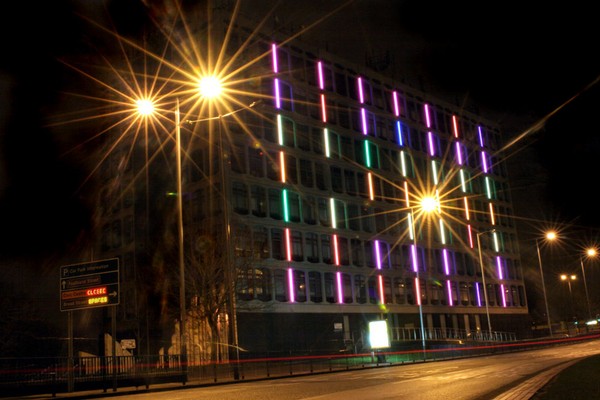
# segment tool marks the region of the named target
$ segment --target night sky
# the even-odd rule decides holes
[[[600,34],[589,3],[572,2],[555,8],[539,1],[539,7],[521,2],[478,2],[469,7],[453,2],[413,2],[381,0],[356,0],[302,35],[335,53],[362,63],[366,56],[390,52],[395,78],[422,87],[433,95],[447,96],[459,104],[476,104],[481,114],[502,125],[507,141],[517,137],[575,96],[569,104],[545,121],[543,129],[532,131],[498,157],[510,159],[516,215],[535,223],[548,220],[595,228],[600,225],[594,187],[600,148],[594,115],[600,96],[597,86],[582,92],[600,73],[600,61],[597,56]],[[67,250],[88,226],[92,200],[78,189],[88,173],[82,166],[82,155],[64,153],[69,144],[44,122],[51,114],[66,111],[57,109],[74,74],[56,60],[92,50],[93,30],[72,12],[105,4],[117,26],[135,33],[144,4],[133,0],[110,2],[79,1],[41,2],[34,7],[24,1],[3,12],[0,21],[3,53],[0,64],[0,218],[4,232],[0,248],[0,258],[40,257]],[[282,25],[301,29],[346,1],[283,1],[274,14]],[[261,15],[274,1],[245,1],[243,10]]]

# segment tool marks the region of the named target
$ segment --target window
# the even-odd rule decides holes
[[[367,301],[367,291],[366,282],[364,276],[360,275],[355,275],[354,278],[354,282],[356,302],[360,304],[365,304]]]
[[[272,188],[268,190],[269,204],[269,214],[271,218],[278,220],[282,220],[282,207],[281,190]]]
[[[253,228],[253,254],[255,259],[265,259],[269,257],[268,233],[267,228],[257,226]]]
[[[327,183],[327,178],[325,172],[325,167],[323,164],[319,163],[315,163],[314,165],[315,169],[315,172],[317,188],[321,190],[326,190],[327,188],[326,181]]]
[[[294,270],[293,277],[294,275],[295,297],[295,301],[300,302],[306,302],[307,298],[305,272],[300,270]]]
[[[293,222],[301,222],[301,209],[300,198],[298,194],[290,191],[288,191],[288,200],[289,220]]]
[[[364,253],[363,249],[362,242],[360,239],[356,239],[352,238],[351,241],[352,263],[355,266],[360,267],[364,266]]]
[[[304,196],[302,203],[302,212],[304,219],[304,223],[312,225],[316,224],[316,199],[312,196]]]
[[[325,294],[325,298],[328,303],[334,303],[336,302],[335,293],[335,276],[333,273],[325,272],[324,275]]]
[[[304,159],[300,159],[300,181],[303,186],[311,188],[314,184],[312,161]]]
[[[321,273],[314,271],[310,271],[308,275],[309,283],[309,287],[310,301],[316,303],[320,303],[323,301],[322,286],[321,277]]]
[[[271,273],[269,269],[265,268],[256,268],[255,271],[255,281],[256,285],[255,287],[256,299],[263,301],[270,301],[272,289],[271,288]]]
[[[267,159],[267,177],[274,181],[279,181],[281,177],[279,171],[280,171],[279,162],[279,154],[276,152],[269,152],[269,155]]]
[[[271,244],[272,258],[279,260],[284,260],[286,252],[285,252],[283,239],[282,230],[277,228],[271,228]]]
[[[344,170],[344,180],[346,188],[346,192],[348,195],[355,196],[358,194],[357,189],[355,172],[351,170]]]
[[[250,175],[261,178],[265,176],[264,163],[265,158],[262,149],[258,149],[250,148],[249,151],[249,169]]]
[[[293,184],[297,184],[298,182],[298,171],[296,157],[293,156],[289,154],[285,156],[286,161],[285,169],[286,167],[286,179],[289,183]]]
[[[292,243],[292,259],[295,261],[304,261],[303,243],[302,238],[302,233],[299,231],[293,230],[291,239]]]
[[[235,213],[242,214],[247,214],[249,210],[248,198],[247,187],[246,185],[240,182],[232,182],[233,204],[233,209]]]
[[[341,168],[334,166],[330,166],[330,172],[331,184],[332,190],[338,193],[343,193],[343,186],[342,173]]]
[[[343,275],[342,273],[342,287],[343,299],[344,303],[348,304],[353,302],[352,288],[351,277],[349,274],[344,273]]]
[[[308,262],[315,263],[319,262],[319,256],[318,235],[310,232],[306,232],[305,235],[305,245],[304,247],[306,255],[306,259]]]
[[[251,209],[252,215],[259,217],[266,217],[267,209],[267,199],[266,195],[267,193],[265,188],[261,186],[255,185],[251,185]]]
[[[321,251],[322,259],[323,263],[328,264],[332,264],[333,262],[332,255],[331,242],[331,238],[330,236],[326,234],[322,234],[321,237]]]
[[[273,271],[274,281],[275,296],[275,300],[282,302],[287,301],[287,296],[286,271],[279,269]]]
[[[395,277],[393,283],[394,281],[394,302],[397,304],[405,304],[406,302],[406,287],[405,280],[402,278]]]
[[[348,239],[344,237],[339,237],[338,235],[338,248],[340,263],[342,265],[349,265],[350,263],[349,250]]]
[[[310,145],[309,126],[301,124],[296,124],[296,135],[297,145],[299,149],[306,151],[310,151],[311,147]]]
[[[328,199],[320,198],[318,200],[318,205],[319,221],[322,226],[329,227],[331,226],[330,217],[329,202],[326,200]]]

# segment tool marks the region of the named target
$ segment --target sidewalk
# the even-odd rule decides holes
[[[560,371],[544,385],[529,399],[534,400],[562,400],[567,399],[571,400],[596,399],[600,399],[600,355],[595,355],[583,359],[573,363]]]

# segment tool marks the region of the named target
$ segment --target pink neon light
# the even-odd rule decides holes
[[[460,143],[457,141],[455,144],[456,152],[457,162],[459,165],[463,165],[463,161],[461,149]]]
[[[427,128],[430,128],[431,126],[430,116],[429,112],[429,108],[428,104],[424,104],[425,115],[426,119],[426,124]]]
[[[481,154],[481,158],[482,162],[483,172],[486,173],[488,172],[487,159],[485,151],[482,151]]]
[[[278,66],[277,53],[277,49],[276,44],[272,44],[272,53],[273,67],[273,71],[276,73],[278,73]]]
[[[472,232],[472,228],[470,224],[468,224],[467,227],[468,235],[470,246],[470,248],[474,248],[474,244]]]
[[[288,277],[289,297],[291,303],[295,302],[295,288],[293,276],[293,270],[290,268],[288,268]]]
[[[281,182],[284,183],[286,182],[285,160],[285,156],[283,151],[280,151],[280,160],[281,178]]]
[[[338,296],[338,303],[342,304],[343,302],[343,296],[342,283],[341,272],[337,272],[336,275],[337,286]]]
[[[320,60],[317,65],[318,69],[319,86],[322,91],[324,88],[324,82],[322,68],[322,64]]]
[[[375,240],[374,242],[375,248],[376,266],[377,269],[381,269],[381,257],[380,253],[379,240]]]
[[[287,261],[292,261],[292,255],[290,231],[289,228],[285,228],[286,251],[287,257]]]
[[[433,133],[430,131],[428,131],[428,141],[430,153],[431,157],[435,155],[435,151],[433,139]]]
[[[483,148],[484,147],[483,134],[480,126],[478,126],[478,134],[480,146]]]
[[[417,277],[415,277],[415,292],[417,301],[417,305],[421,305],[421,298],[420,287],[419,278]]]
[[[327,122],[326,104],[325,99],[325,95],[323,94],[321,94],[321,102],[322,116],[322,120],[323,122]]]
[[[496,260],[497,266],[498,275],[499,279],[504,279],[503,273],[502,262],[500,256],[496,256]]]
[[[457,119],[455,115],[453,115],[452,118],[453,129],[454,135],[457,139],[459,137],[458,126],[458,124]]]
[[[357,81],[359,92],[359,100],[362,105],[364,102],[364,97],[362,83],[362,78],[360,77],[358,77]]]
[[[443,258],[445,271],[445,275],[450,275],[449,265],[447,249],[444,248],[442,251]]]
[[[362,129],[363,135],[367,135],[368,133],[367,127],[367,123],[366,110],[363,108],[361,108],[361,115]]]
[[[505,292],[505,288],[504,284],[502,284],[500,285],[502,293],[502,297],[503,307],[507,307],[506,296]]]
[[[338,266],[340,265],[339,254],[338,242],[338,238],[336,234],[333,234],[332,236],[334,251],[334,261],[336,266]]]
[[[400,116],[399,103],[398,104],[397,92],[395,91],[393,91],[392,95],[393,95],[394,113],[396,117]]]
[[[385,304],[384,291],[383,277],[380,274],[378,277],[379,295],[381,304]]]
[[[476,292],[477,301],[478,307],[481,307],[482,305],[481,295],[480,291],[479,282],[475,282]]]
[[[281,102],[279,86],[279,81],[276,77],[274,80],[275,101],[275,105],[277,109],[280,109],[281,107]]]
[[[452,294],[451,281],[449,280],[446,281],[447,290],[448,302],[449,306],[453,306],[454,305],[453,303]]]
[[[413,270],[414,272],[418,272],[418,267],[417,250],[415,245],[413,243],[411,246],[411,254],[412,258]]]

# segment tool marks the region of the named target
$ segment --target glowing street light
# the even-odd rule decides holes
[[[551,322],[551,318],[549,312],[548,302],[547,297],[545,285],[543,269],[542,265],[542,261],[539,243],[539,239],[536,239],[536,246],[539,264],[540,274],[545,305],[549,332],[550,337],[554,336],[553,335]],[[553,231],[547,231],[544,237],[548,241],[552,241],[557,239],[557,234]]]
[[[586,297],[587,306],[589,319],[590,321],[592,319],[592,315],[591,311],[589,298],[586,280],[585,270],[584,268],[583,255],[580,259],[582,274],[584,282],[585,293]],[[595,257],[597,253],[595,249],[593,248],[588,248],[586,251],[586,255],[591,258]]]

